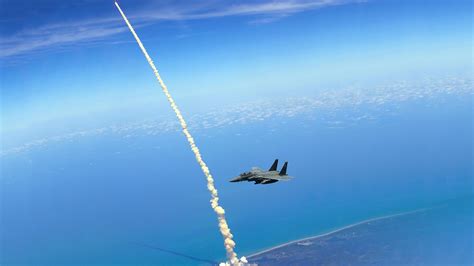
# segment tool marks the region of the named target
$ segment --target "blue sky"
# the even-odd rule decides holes
[[[349,0],[225,1],[177,1],[121,0],[120,4],[136,28],[171,91],[188,110],[193,109],[192,98],[210,104],[236,98],[244,100],[271,94],[297,96],[320,87],[396,78],[405,75],[435,75],[439,73],[472,71],[472,1],[442,1],[382,0],[354,1]],[[59,119],[91,120],[103,112],[120,116],[138,106],[156,105],[167,107],[151,72],[132,37],[111,1],[61,1],[55,0],[33,1],[0,0],[1,30],[0,52],[1,66],[2,132],[31,130],[40,125]]]

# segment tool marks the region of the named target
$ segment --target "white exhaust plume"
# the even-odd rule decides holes
[[[224,240],[224,244],[229,262],[233,265],[241,265],[248,264],[244,256],[240,261],[234,251],[235,243],[229,227],[225,218],[225,210],[219,204],[218,192],[214,185],[214,180],[207,166],[203,160],[199,150],[195,143],[195,142],[189,131],[186,123],[179,109],[161,78],[158,71],[153,62],[135,31],[122,10],[117,2],[114,2],[116,6],[137,42],[140,48],[147,60],[154,73],[154,74],[160,85],[162,90],[167,98],[180,123],[183,132],[194,154],[196,159],[200,166],[207,180],[207,187],[211,195],[211,201],[210,199],[211,206],[217,215],[219,228]]]

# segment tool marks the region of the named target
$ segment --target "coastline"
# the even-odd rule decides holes
[[[246,256],[247,259],[250,259],[259,255],[290,245],[300,242],[311,240],[315,240],[319,238],[327,236],[348,229],[364,224],[380,220],[392,218],[411,214],[421,212],[432,209],[437,207],[432,207],[428,208],[423,208],[415,210],[399,213],[388,215],[368,219],[338,228],[328,232],[295,240],[290,241],[279,245],[268,248],[250,255]]]

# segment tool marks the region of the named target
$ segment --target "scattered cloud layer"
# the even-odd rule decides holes
[[[258,2],[234,4],[223,6],[218,4],[200,6],[195,6],[191,8],[184,8],[175,9],[174,12],[166,13],[155,11],[143,14],[142,16],[155,19],[178,20],[184,20],[205,19],[221,17],[236,16],[278,16],[287,15],[330,6],[339,5],[354,2],[362,2],[364,1],[346,0],[288,0],[284,1],[262,1]]]
[[[43,51],[52,48],[52,47],[82,44],[100,39],[126,31],[127,29],[120,26],[112,20],[99,20],[95,21],[86,21],[78,23],[56,24],[49,25],[34,29],[20,32],[12,36],[0,39],[0,57],[6,57],[24,54],[34,51]]]
[[[343,90],[327,91],[311,97],[298,97],[275,100],[262,100],[245,103],[227,108],[194,115],[189,118],[188,126],[192,132],[205,133],[211,132],[216,129],[234,126],[240,127],[244,125],[260,123],[267,121],[286,121],[293,118],[313,120],[330,128],[342,128],[356,124],[362,121],[377,120],[378,116],[396,112],[401,103],[423,99],[441,99],[448,95],[466,95],[471,98],[474,93],[474,88],[470,79],[446,78],[445,79],[431,80],[417,84],[402,82],[388,86],[383,86],[372,89],[362,88],[350,88]],[[107,126],[90,130],[77,131],[67,134],[34,140],[15,147],[8,147],[0,152],[0,157],[26,152],[45,146],[51,143],[70,141],[78,138],[112,134],[127,138],[151,135],[159,135],[179,131],[179,124],[171,117],[169,120],[149,120],[120,125]]]
[[[161,21],[180,21],[197,20],[235,16],[247,16],[249,24],[256,24],[269,23],[283,18],[293,14],[325,7],[363,1],[364,0],[298,0],[266,1],[242,1],[237,4],[221,1],[186,2],[148,7],[148,10],[137,10],[131,17],[138,27]],[[0,38],[0,58],[25,55],[32,52],[45,51],[54,48],[61,48],[80,45],[86,45],[91,42],[104,41],[127,30],[117,13],[114,17],[109,14],[107,18],[79,20],[72,22],[62,22],[44,25],[19,31]]]

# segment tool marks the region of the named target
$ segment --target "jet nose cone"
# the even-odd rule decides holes
[[[231,182],[237,182],[241,181],[241,178],[239,177],[234,177],[236,178],[232,178],[232,179],[228,181]]]

